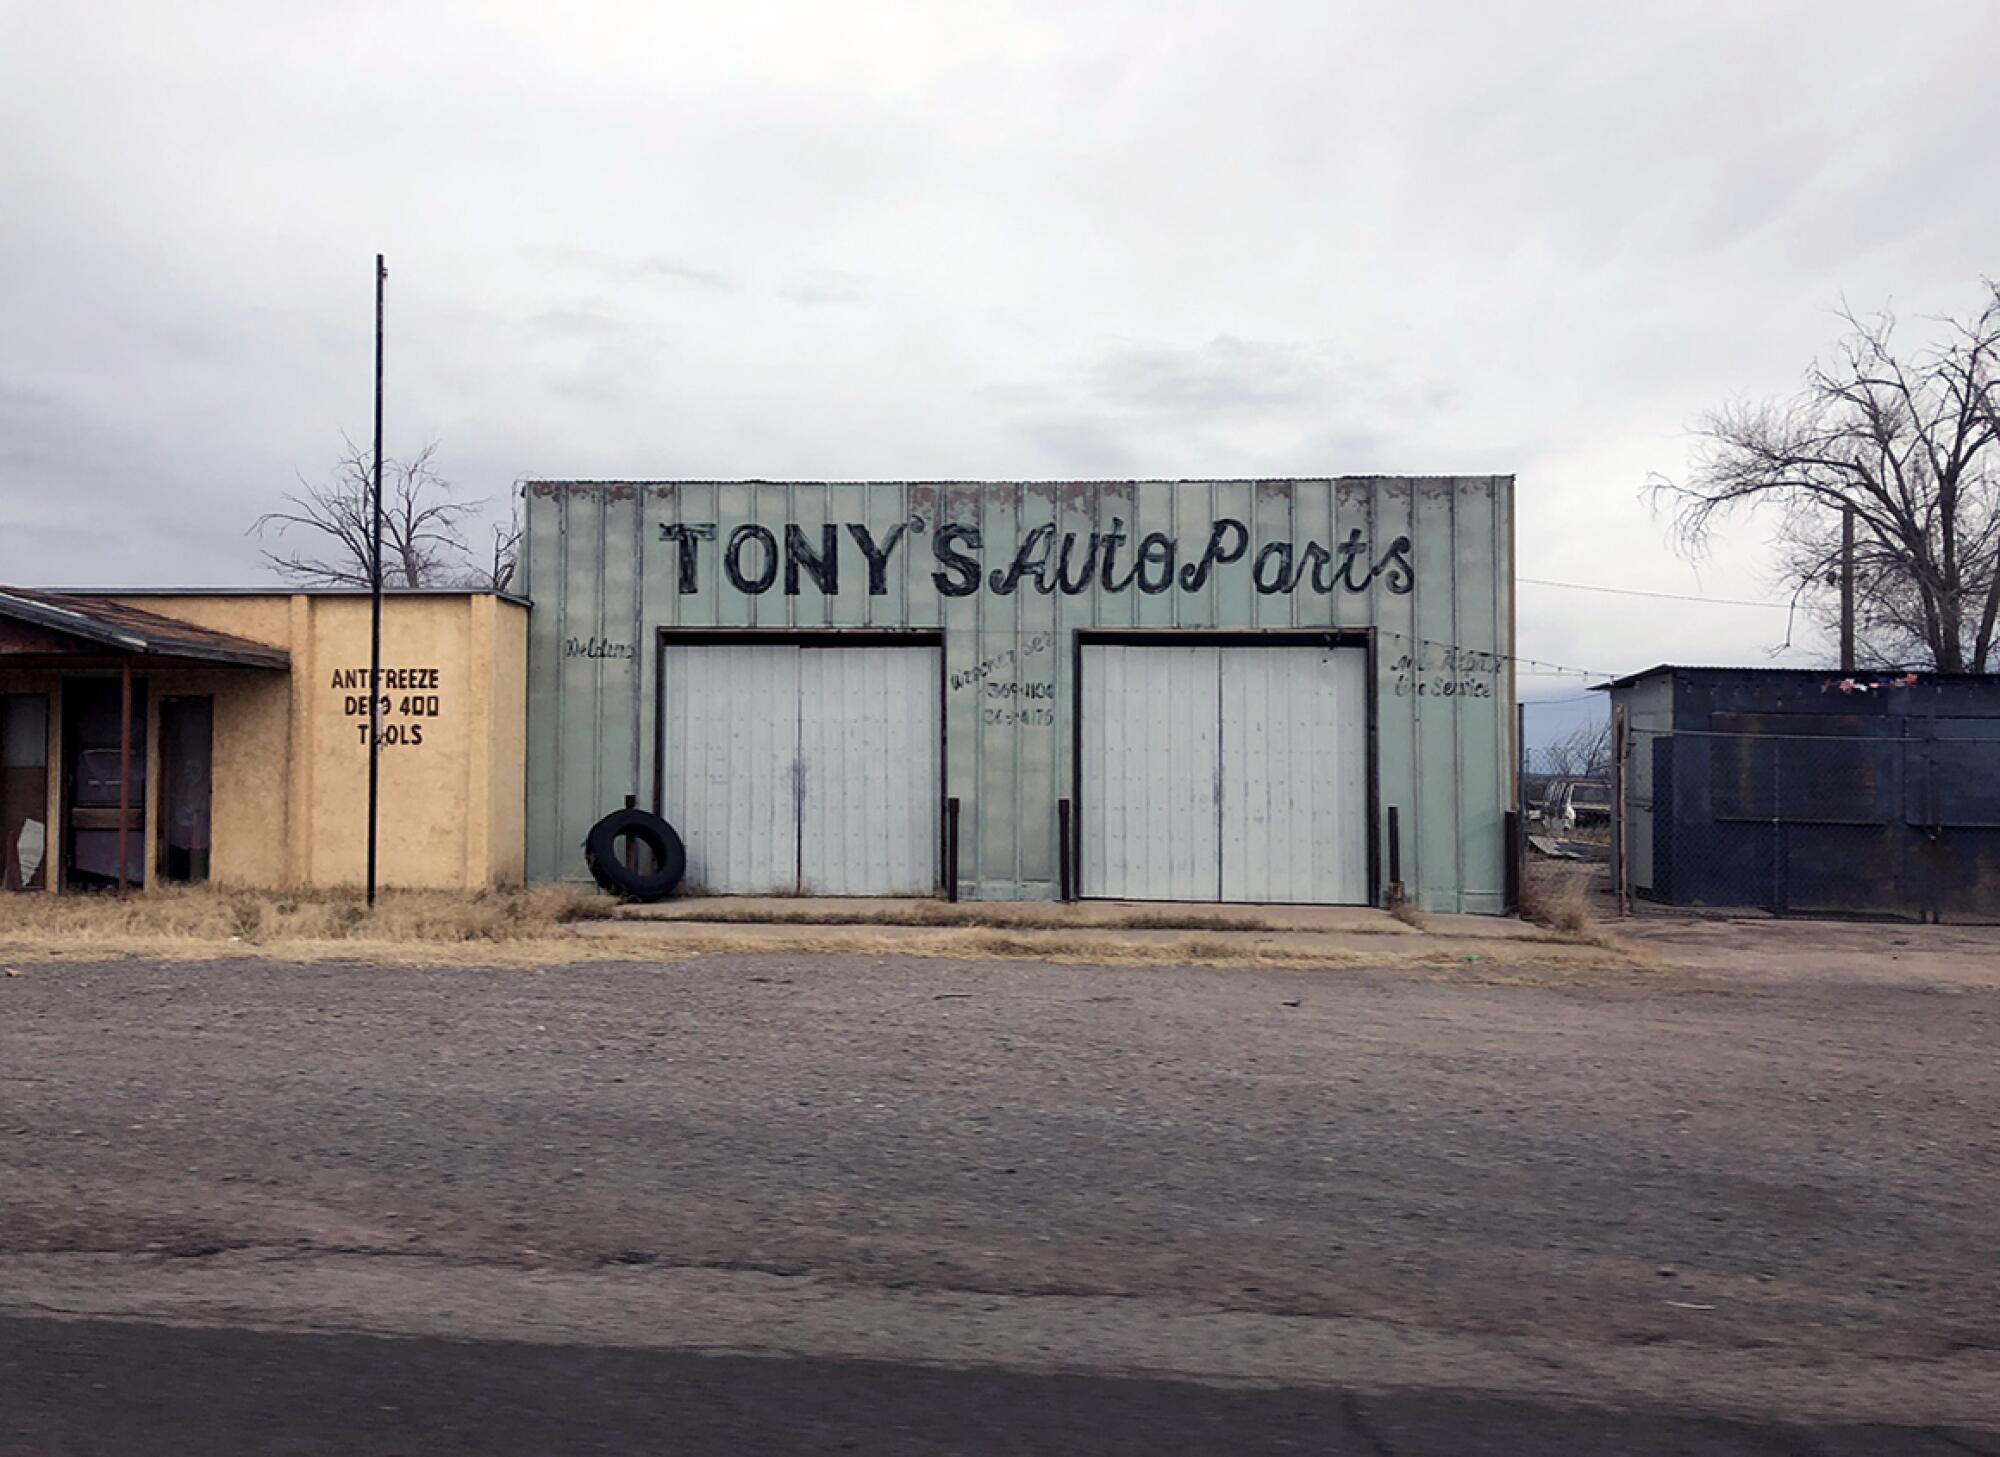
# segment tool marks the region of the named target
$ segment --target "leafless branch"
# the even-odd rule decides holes
[[[507,525],[492,527],[491,553],[474,550],[469,540],[486,502],[459,497],[456,486],[436,467],[436,441],[407,459],[382,460],[382,580],[390,587],[505,587],[512,579],[519,540],[518,507]],[[374,581],[374,513],[372,456],[343,435],[343,449],[328,480],[316,483],[300,477],[298,489],[281,494],[281,506],[256,518],[249,531],[267,543],[262,557],[283,580],[303,585],[367,587]]]
[[[1698,557],[1731,518],[1756,511],[1776,515],[1783,575],[1798,601],[1823,620],[1836,608],[1830,575],[1838,567],[1840,518],[1851,509],[1857,522],[1856,572],[1857,626],[1872,652],[1946,671],[1980,671],[1995,663],[1995,619],[2000,616],[2000,288],[1988,280],[1984,306],[1969,318],[1933,320],[1940,337],[1913,351],[1899,347],[1893,315],[1859,313],[1843,304],[1838,313],[1849,334],[1807,371],[1800,393],[1786,400],[1727,404],[1699,420],[1693,468],[1683,481],[1654,478],[1652,492],[1683,552]]]

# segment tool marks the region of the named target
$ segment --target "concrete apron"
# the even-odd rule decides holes
[[[1007,901],[947,902],[933,898],[695,896],[619,907],[613,914],[620,920],[722,923],[835,924],[938,927],[956,925],[1033,929],[1095,928],[1180,932],[1236,931],[1418,936],[1426,933],[1371,907],[1108,901],[1060,902]],[[1538,929],[1512,917],[1426,913],[1422,924],[1430,933],[1508,940],[1536,936]]]
[[[611,920],[578,923],[579,934],[607,937],[655,937],[667,929],[722,932],[747,941],[788,942],[809,929],[815,943],[881,950],[884,941],[936,941],[939,935],[1000,931],[1023,948],[1043,944],[1056,951],[1086,930],[1094,943],[1175,945],[1194,935],[1239,943],[1245,951],[1379,955],[1399,961],[1421,952],[1427,943],[1475,961],[1508,954],[1514,947],[1545,954],[1558,948],[1519,946],[1548,934],[1517,919],[1474,915],[1425,915],[1422,930],[1368,907],[1231,905],[1151,902],[949,902],[922,898],[688,897],[653,904],[620,906]]]

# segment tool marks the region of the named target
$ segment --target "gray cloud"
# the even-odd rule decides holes
[[[1116,348],[1089,369],[1086,382],[1092,395],[1113,407],[1169,414],[1182,419],[1261,415],[1298,406],[1323,395],[1327,386],[1324,365],[1300,347],[1221,335],[1193,349],[1155,345],[1129,345]]]
[[[861,303],[868,297],[864,282],[856,276],[835,270],[814,270],[785,280],[777,290],[780,297],[806,307]]]
[[[1086,419],[1044,418],[1021,421],[1016,428],[1021,438],[1035,450],[1039,466],[1053,473],[1105,478],[1129,477],[1137,473],[1138,457],[1105,423]]]
[[[2000,227],[2000,194],[1970,184],[2000,116],[2000,9],[1968,3],[1895,27],[1859,0],[1777,0],[1751,7],[1608,7],[1575,0],[1421,7],[1000,0],[972,11],[902,0],[726,7],[580,6],[507,15],[452,0],[424,12],[431,34],[391,48],[311,7],[214,6],[161,26],[141,0],[20,8],[0,64],[0,581],[230,581],[259,570],[242,528],[302,471],[316,476],[370,416],[373,253],[390,254],[388,447],[443,440],[439,464],[472,494],[503,498],[517,474],[1146,475],[1415,469],[1519,472],[1522,573],[1677,591],[1694,585],[1637,494],[1648,473],[1682,467],[1685,421],[1718,398],[1786,391],[1833,332],[1826,305],[1894,298],[1907,319],[1968,304]],[[1522,588],[1523,651],[1605,669],[1673,657],[1756,661],[1783,630],[1755,613],[1675,612]],[[1769,555],[1750,526],[1703,573],[1718,594],[1761,596]]]
[[[720,290],[734,289],[736,283],[722,273],[661,256],[621,257],[585,247],[538,244],[523,247],[520,254],[531,263],[598,275],[626,282],[662,281],[689,284]]]
[[[616,312],[600,301],[591,306],[555,308],[541,312],[526,322],[530,333],[545,337],[594,339],[609,336],[621,336],[631,333],[635,327],[629,315]]]

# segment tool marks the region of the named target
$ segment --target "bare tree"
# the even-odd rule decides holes
[[[491,524],[490,557],[482,572],[479,585],[503,592],[509,590],[517,569],[523,530],[519,493],[513,497],[507,521]]]
[[[507,525],[492,527],[491,553],[476,552],[468,539],[486,502],[459,498],[456,487],[435,468],[436,441],[404,461],[384,458],[382,468],[383,536],[383,580],[388,587],[505,588],[513,577],[520,536],[518,510]],[[368,587],[371,583],[373,527],[372,456],[343,435],[344,448],[328,481],[316,484],[300,478],[300,490],[283,495],[283,508],[258,517],[250,529],[261,541],[276,541],[279,549],[265,548],[262,555],[284,581],[307,585]]]
[[[1547,746],[1542,752],[1542,772],[1553,778],[1608,778],[1612,767],[1611,732],[1608,719],[1580,725]]]
[[[1697,430],[1703,444],[1687,481],[1654,480],[1655,495],[1670,502],[1679,542],[1691,554],[1700,554],[1723,519],[1739,511],[1767,510],[1777,517],[1782,572],[1797,601],[1827,621],[1836,613],[1842,514],[1855,512],[1857,652],[1873,665],[1923,665],[1945,672],[1984,671],[1995,658],[1995,625],[2000,609],[2000,289],[1988,280],[1986,301],[1976,316],[1937,319],[1938,339],[1914,352],[1898,352],[1892,315],[1839,312],[1851,333],[1808,371],[1802,392],[1787,401],[1731,404],[1704,417]]]

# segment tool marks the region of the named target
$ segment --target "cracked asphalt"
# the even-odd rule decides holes
[[[2000,978],[1703,966],[1631,974],[1126,969],[904,959],[750,956],[673,964],[483,971],[260,963],[26,966],[0,983],[0,1452],[1035,1452],[2000,1452],[2000,1279],[1991,1212],[2000,1200]]]

